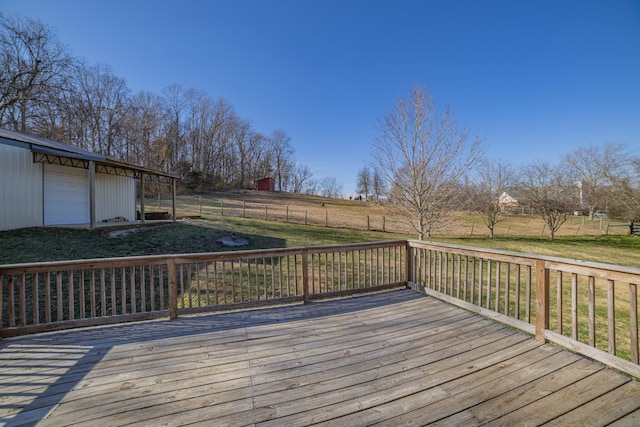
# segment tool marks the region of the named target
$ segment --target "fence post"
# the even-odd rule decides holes
[[[288,224],[289,220],[289,207],[287,204],[286,209],[286,221]]]
[[[325,210],[325,227],[328,227],[328,212],[329,211]]]
[[[265,204],[265,221],[268,221],[268,205]]]
[[[546,268],[545,261],[538,259],[536,262],[536,312],[535,335],[536,340],[540,342],[546,343],[545,330],[549,328],[550,317],[549,312],[550,297],[549,296],[549,285],[550,271]]]
[[[176,264],[175,259],[171,258],[167,261],[168,280],[169,316],[171,320],[177,319],[177,287]]]
[[[308,270],[308,251],[306,248],[302,250],[301,260],[302,264],[302,274],[303,296],[303,303],[306,304],[309,302],[309,293]]]
[[[367,217],[367,231],[370,231],[370,218],[368,214]]]
[[[384,215],[382,218],[382,231],[385,232],[386,232],[386,219]]]
[[[220,202],[221,210],[221,216],[224,216],[224,207],[222,199]]]

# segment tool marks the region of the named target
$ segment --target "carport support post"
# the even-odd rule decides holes
[[[142,171],[140,181],[141,185],[140,198],[140,216],[141,224],[145,224],[145,175]]]
[[[173,222],[175,223],[177,219],[176,216],[176,179],[172,177],[172,212]]]
[[[89,226],[92,231],[96,227],[95,212],[95,163],[92,159],[89,162],[89,206],[90,224]]]

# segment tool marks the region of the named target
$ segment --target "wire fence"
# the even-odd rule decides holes
[[[353,202],[349,204],[339,204],[318,202],[301,205],[289,203],[290,199],[275,203],[264,196],[264,202],[231,198],[191,195],[181,195],[176,198],[177,217],[218,216],[225,216],[326,227],[385,232],[411,236],[415,235],[416,231],[409,222],[386,208],[383,204],[368,202]],[[630,223],[601,218],[592,220],[585,216],[575,216],[571,215],[555,235],[560,236],[591,235],[628,235],[630,231]],[[441,219],[433,230],[433,235],[472,236],[482,237],[488,235],[488,230],[480,214],[467,212],[452,212]],[[495,235],[532,236],[545,236],[549,229],[539,216],[528,214],[508,214],[503,221],[498,223],[495,228]],[[155,201],[147,200],[146,205],[148,211],[170,212],[172,200],[159,197]]]

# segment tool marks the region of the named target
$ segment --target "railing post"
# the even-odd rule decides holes
[[[309,292],[308,269],[308,249],[302,249],[301,259],[302,265],[302,274],[303,296],[303,303],[306,304],[309,302]]]
[[[169,316],[171,320],[177,319],[177,287],[176,264],[175,259],[171,258],[167,261],[168,280]]]
[[[410,282],[413,282],[413,256],[412,249],[408,240],[407,239],[406,244],[405,271],[406,285],[408,289],[410,286]]]
[[[546,343],[545,332],[549,327],[550,320],[549,311],[550,298],[549,297],[549,280],[550,276],[549,271],[545,265],[545,261],[538,259],[536,262],[536,312],[535,337],[537,341]]]

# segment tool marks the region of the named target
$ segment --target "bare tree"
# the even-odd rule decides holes
[[[483,214],[483,220],[490,232],[490,238],[494,239],[495,227],[497,224],[505,219],[505,213],[503,209],[501,198],[506,191],[514,184],[515,178],[515,174],[513,169],[509,164],[497,161],[486,160],[480,164],[478,171],[477,182],[475,190],[473,194],[477,210]]]
[[[391,204],[417,232],[419,239],[430,236],[435,225],[452,208],[451,203],[455,198],[458,182],[471,167],[480,154],[479,139],[470,140],[467,132],[459,129],[448,105],[443,111],[438,111],[434,98],[419,87],[414,87],[408,100],[400,99],[392,111],[386,114],[379,124],[379,134],[375,140],[372,151],[377,170],[381,172],[390,186],[389,196]]]
[[[129,91],[124,80],[114,75],[109,67],[105,65],[98,65],[92,66],[83,64],[77,68],[76,78],[79,94],[78,114],[82,117],[84,136],[84,144],[89,150],[111,156],[126,157],[126,147],[123,140],[123,129],[128,110],[130,106]]]
[[[23,132],[37,132],[32,122],[48,111],[47,107],[51,105],[54,93],[63,89],[64,76],[69,73],[73,60],[67,48],[58,41],[52,29],[39,21],[18,16],[5,16],[0,13],[0,126],[7,127]]]
[[[630,160],[626,145],[610,143],[602,146],[591,146],[579,148],[565,157],[565,161],[580,192],[580,206],[588,207],[590,219],[595,211],[600,208],[606,208],[610,198],[610,191],[613,182],[623,180],[627,174]]]
[[[326,177],[321,180],[320,185],[320,192],[322,196],[332,198],[338,198],[342,197],[343,185],[339,183],[335,177]]]
[[[522,186],[528,202],[541,217],[548,228],[549,238],[553,240],[557,231],[567,220],[571,210],[577,201],[576,187],[571,181],[565,168],[561,165],[553,165],[544,161],[536,161],[524,170],[524,181]]]
[[[127,118],[125,139],[129,143],[130,147],[127,153],[127,157],[123,160],[143,166],[160,169],[162,164],[161,153],[160,147],[164,144],[164,126],[166,122],[166,108],[163,98],[156,94],[149,92],[140,92],[131,99],[131,107]]]
[[[363,168],[358,171],[357,180],[357,187],[356,192],[364,195],[366,200],[367,200],[372,189],[372,175],[371,171],[368,166],[364,165]]]
[[[614,217],[636,222],[640,220],[640,157],[630,158],[630,173],[615,179],[612,184],[612,191],[610,205],[610,212]]]
[[[261,134],[250,129],[250,125],[248,121],[239,120],[237,125],[234,139],[236,144],[237,155],[237,159],[239,163],[238,178],[238,186],[241,188],[250,188],[256,180],[262,178],[252,173],[261,153],[261,146],[266,143],[266,138]]]
[[[275,178],[277,183],[278,191],[283,191],[289,174],[292,166],[291,157],[293,154],[293,149],[290,144],[291,138],[282,130],[275,130],[270,138],[274,164]]]
[[[165,145],[162,148],[165,167],[168,170],[174,170],[177,163],[182,157],[181,152],[184,145],[183,141],[184,135],[184,121],[185,95],[184,90],[179,84],[173,84],[162,90],[167,111],[166,113],[167,117]]]
[[[608,212],[617,218],[636,222],[640,221],[640,187],[634,184],[628,179],[622,179],[615,182],[613,188],[613,195],[617,198]]]
[[[295,193],[302,193],[305,189],[306,186],[311,179],[313,175],[310,169],[305,165],[297,165],[294,169],[291,177],[292,191]]]
[[[277,130],[268,138],[253,129],[249,121],[239,118],[230,103],[221,98],[215,99],[198,89],[185,90],[177,83],[166,88],[158,95],[144,92],[132,97],[124,79],[113,74],[109,66],[104,64],[92,65],[72,57],[65,46],[58,42],[53,31],[39,21],[17,16],[8,17],[0,13],[0,126],[47,137],[145,166],[168,171],[176,171],[189,180],[194,188],[228,188],[232,186],[247,188],[258,178],[274,176],[279,190],[286,191],[290,186],[296,191],[318,191],[318,184],[311,180],[310,169],[295,164],[290,138],[284,130]]]
[[[372,178],[372,189],[373,195],[376,201],[379,202],[381,197],[385,194],[387,190],[383,176],[377,168],[374,168]]]
[[[310,179],[307,183],[304,192],[309,195],[316,195],[316,196],[320,194],[318,181],[315,179]]]

